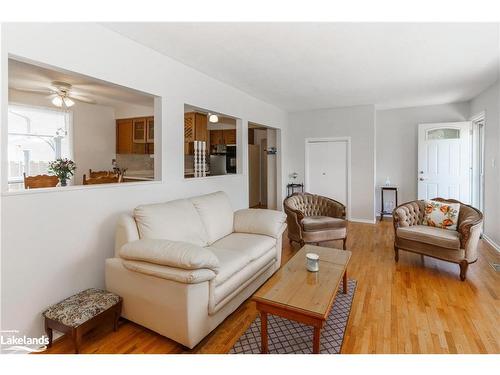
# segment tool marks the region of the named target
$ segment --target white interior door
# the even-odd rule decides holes
[[[348,204],[348,144],[347,140],[333,141],[307,141],[306,146],[306,191],[312,193],[328,197],[338,201],[347,206]]]
[[[420,124],[418,132],[418,199],[431,199],[437,197],[456,199],[468,204],[471,202],[471,122],[457,122],[453,123]]]

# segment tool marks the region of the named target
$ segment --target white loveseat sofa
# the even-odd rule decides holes
[[[134,211],[134,215],[124,215],[120,218],[116,232],[115,257],[106,260],[105,275],[107,289],[123,297],[122,316],[191,348],[198,343],[262,285],[280,266],[283,233],[286,227],[286,216],[280,211],[257,209],[245,209],[233,212],[228,197],[221,191],[212,194],[157,204],[139,206]]]

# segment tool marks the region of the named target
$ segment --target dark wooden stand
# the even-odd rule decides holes
[[[381,204],[380,217],[380,221],[382,221],[385,214],[392,215],[392,212],[388,212],[384,210],[384,191],[394,191],[395,193],[395,207],[399,206],[398,205],[398,187],[396,186],[382,186],[380,187],[381,191]]]
[[[71,336],[75,347],[75,354],[79,353],[82,336],[93,328],[99,325],[103,322],[109,321],[113,321],[113,330],[116,331],[118,327],[118,322],[121,315],[122,305],[122,300],[120,297],[120,301],[116,304],[80,325],[76,327],[68,326],[58,321],[45,317],[45,330],[49,339],[48,347],[52,347],[53,335],[53,329]]]
[[[289,184],[287,184],[287,197],[288,197],[297,192],[299,192],[303,193],[304,191],[304,186],[303,184],[291,183]]]

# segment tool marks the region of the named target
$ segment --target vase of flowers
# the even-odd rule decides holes
[[[58,177],[62,186],[66,186],[69,179],[74,175],[74,171],[76,170],[76,166],[75,162],[69,159],[65,158],[59,158],[49,163],[48,172]]]

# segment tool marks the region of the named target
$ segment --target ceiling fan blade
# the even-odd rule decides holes
[[[82,102],[89,104],[95,104],[97,103],[93,100],[79,95],[74,95],[70,94],[68,97],[74,100]]]
[[[11,88],[17,91],[32,93],[43,94],[48,95],[46,94],[51,94],[55,93],[51,90],[49,89],[35,89],[23,88],[13,87]]]

